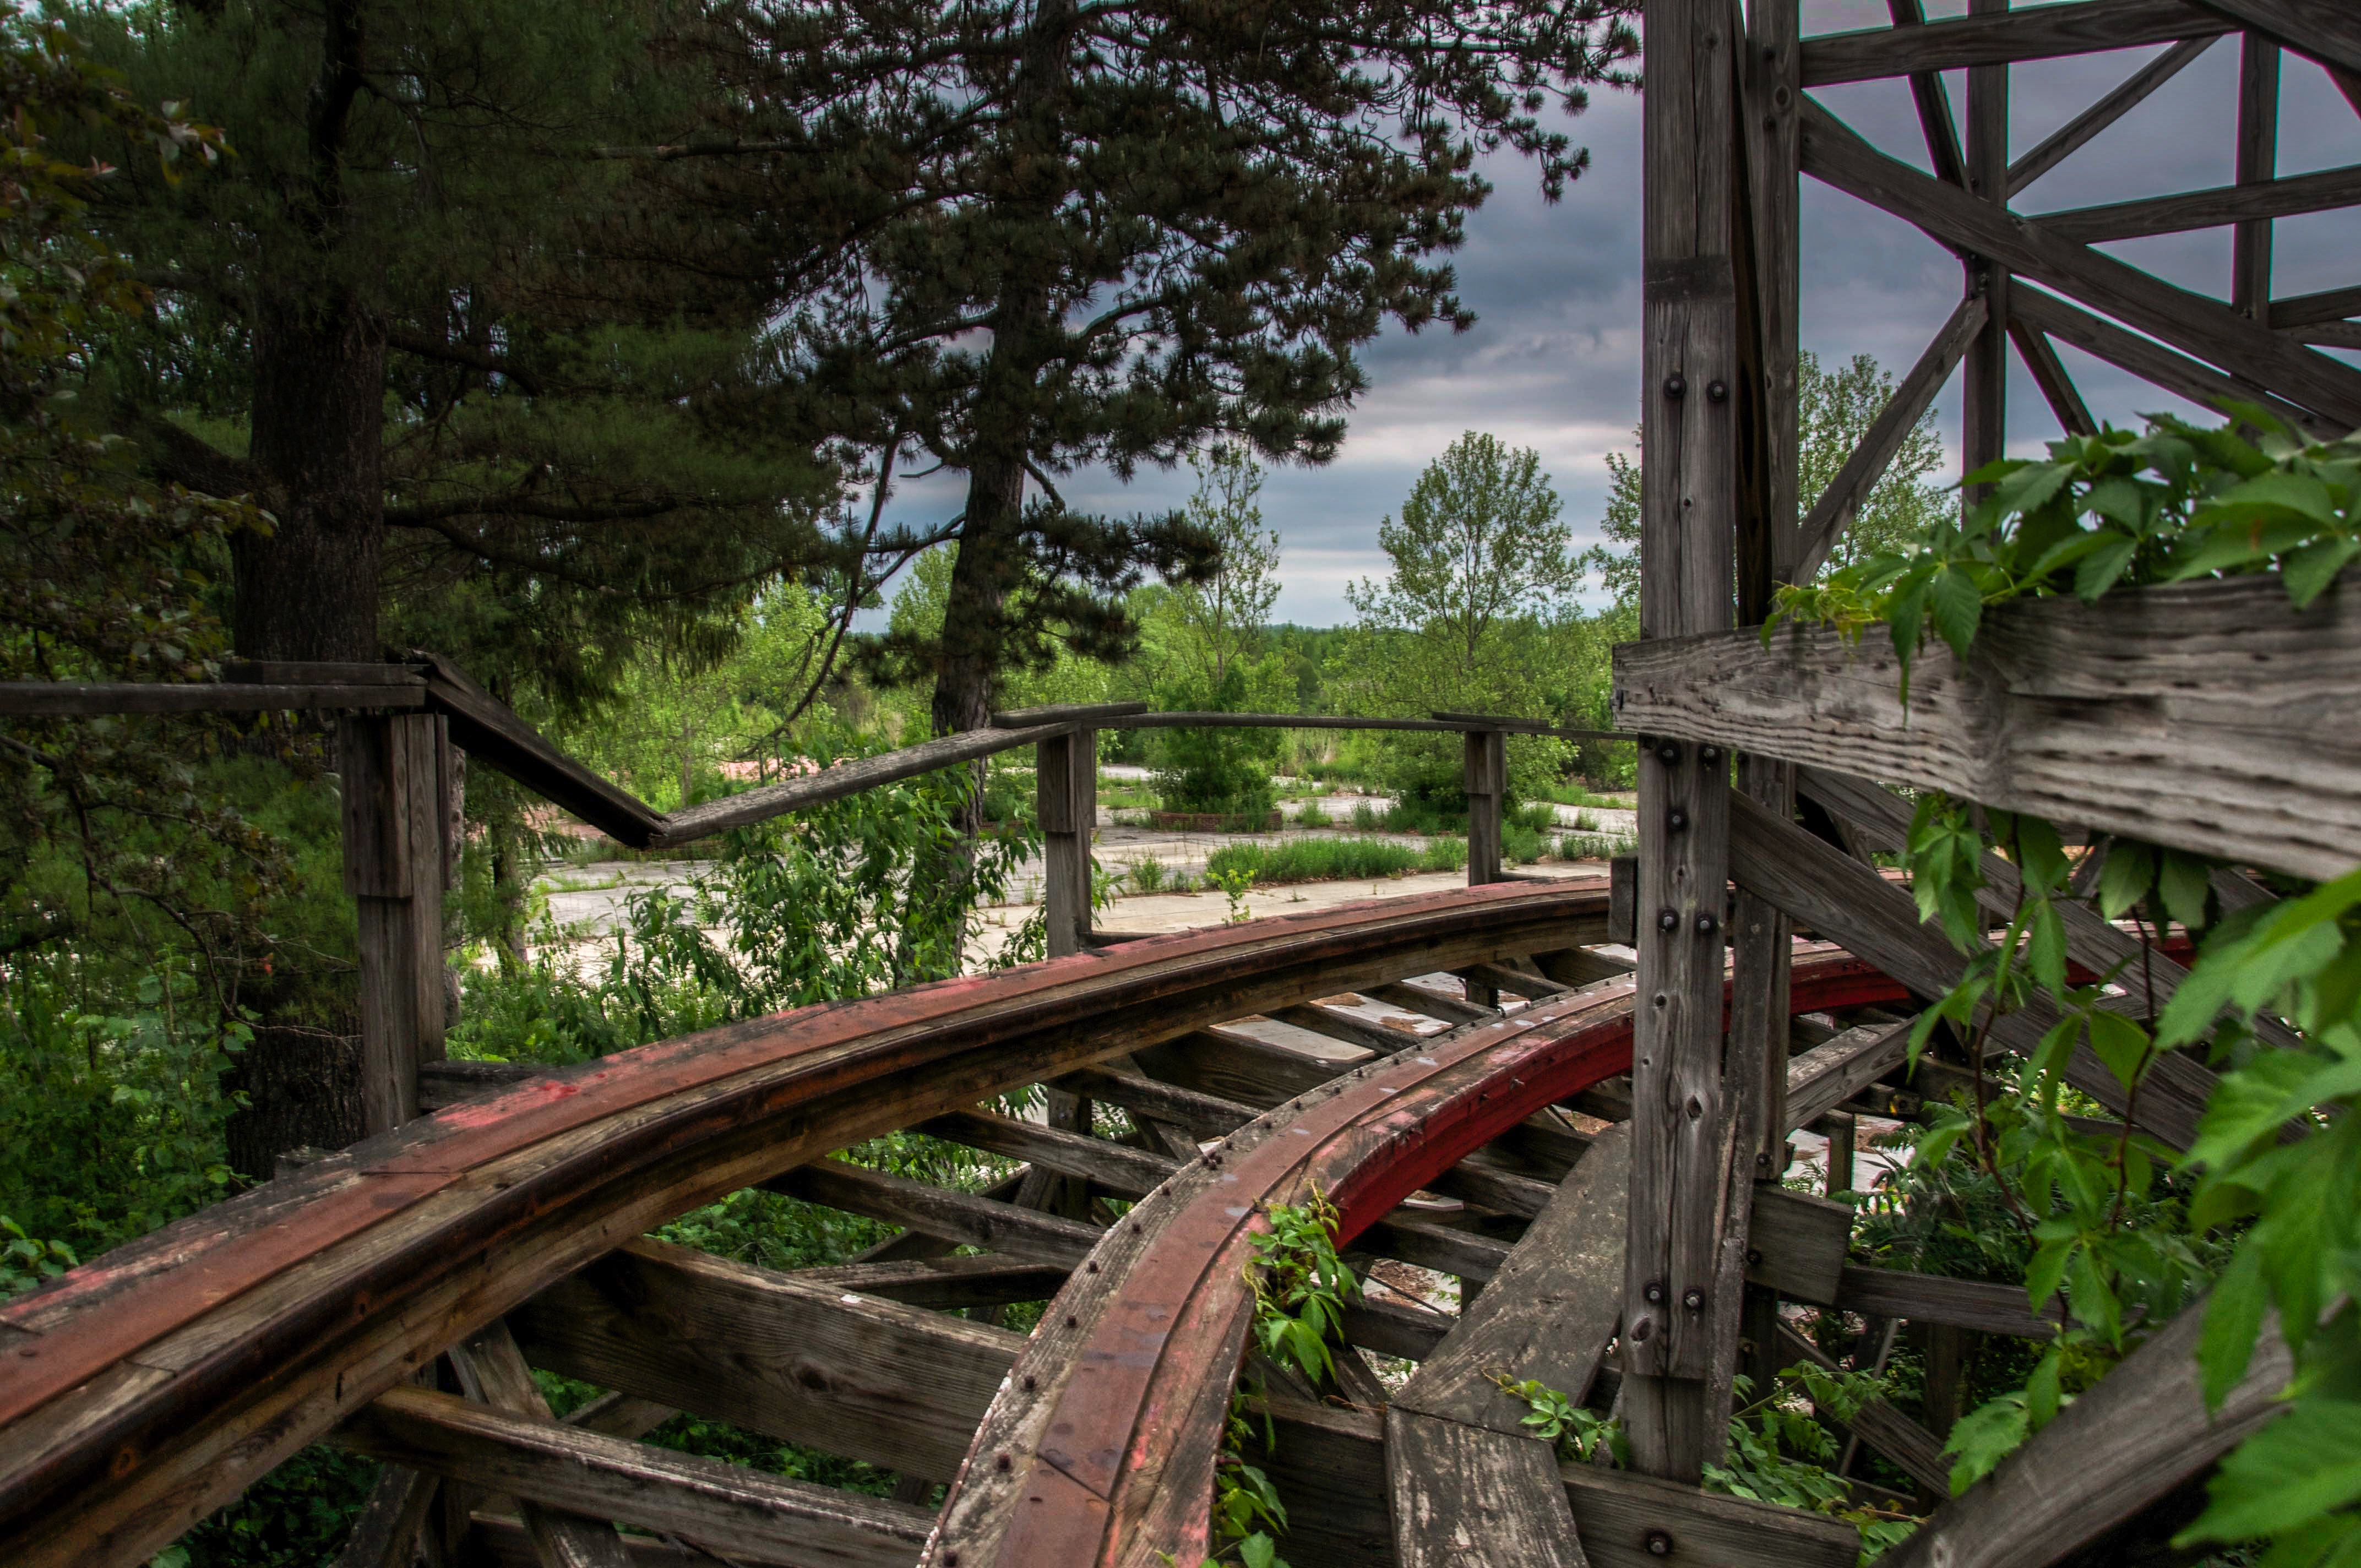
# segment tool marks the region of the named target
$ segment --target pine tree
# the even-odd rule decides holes
[[[376,660],[389,647],[430,644],[467,663],[495,693],[544,723],[595,708],[630,660],[653,642],[699,668],[724,653],[744,605],[769,580],[823,562],[836,477],[805,435],[761,413],[773,378],[762,346],[785,285],[753,261],[779,247],[716,171],[596,157],[606,144],[732,111],[696,45],[661,0],[586,8],[566,0],[215,0],[155,6],[83,6],[70,24],[138,102],[184,101],[224,126],[232,153],[211,178],[173,182],[125,157],[104,127],[84,135],[80,151],[123,166],[93,209],[103,232],[159,297],[157,311],[103,345],[99,387],[159,476],[202,495],[252,498],[271,523],[229,538],[231,651],[253,660]],[[330,931],[257,955],[238,1002],[258,1020],[247,1081],[291,1086],[284,1100],[259,1093],[231,1140],[241,1167],[266,1175],[279,1148],[346,1141],[357,1058],[334,1045],[353,1028],[347,936]],[[515,894],[518,801],[480,772],[474,790]]]
[[[940,634],[926,645],[887,642],[882,652],[932,677],[934,727],[946,732],[986,723],[1001,671],[1042,662],[1052,637],[1100,656],[1120,657],[1135,633],[1122,598],[1148,570],[1199,578],[1211,567],[1210,541],[1182,518],[1109,520],[1067,508],[1057,480],[1092,463],[1126,477],[1226,433],[1268,459],[1327,462],[1344,440],[1345,411],[1367,382],[1356,356],[1389,318],[1411,329],[1472,323],[1442,256],[1462,242],[1464,215],[1488,194],[1475,155],[1506,146],[1532,155],[1553,199],[1587,160],[1541,114],[1584,107],[1587,84],[1617,77],[1638,46],[1620,0],[1517,0],[1476,9],[1433,0],[1183,0],[1179,5],[1127,0],[840,0],[813,7],[736,13],[749,73],[743,91],[773,117],[750,141],[648,150],[672,158],[744,154],[770,172],[774,205],[805,214],[812,247],[785,265],[819,286],[795,331],[795,367],[809,399],[847,411],[842,433],[888,458],[906,451],[967,476],[964,509],[940,531],[961,543]]]

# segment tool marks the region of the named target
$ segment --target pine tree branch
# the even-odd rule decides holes
[[[160,415],[143,413],[133,416],[137,438],[147,449],[151,466],[159,478],[197,493],[223,499],[260,495],[266,487],[261,473],[247,461],[219,450],[208,442]]]
[[[388,326],[385,338],[389,346],[416,356],[500,375],[532,396],[544,396],[544,386],[537,375],[508,356],[465,343],[454,343],[438,336],[401,327]]]

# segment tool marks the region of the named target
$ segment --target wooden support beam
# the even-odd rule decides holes
[[[1989,319],[1987,302],[1981,294],[1964,298],[1896,388],[1799,526],[1796,552],[1788,581],[1806,583],[1815,577],[1913,429],[1916,426]]]
[[[1964,256],[1965,292],[1982,296],[1987,307],[1985,323],[1970,346],[1962,363],[1962,472],[1971,475],[2003,457],[2006,451],[2006,397],[2009,359],[2007,336],[2009,270],[2004,260],[1987,254]],[[1967,192],[1993,212],[2005,216],[2008,159],[2009,63],[1991,61],[1968,70]],[[2004,17],[2009,13],[2010,0],[1970,0],[1971,17]],[[1971,484],[1961,490],[1961,506],[1971,507],[1982,499],[1985,487]]]
[[[1947,1277],[1907,1271],[1859,1266],[1848,1264],[1842,1268],[1832,1304],[1842,1310],[1873,1317],[1901,1319],[2034,1340],[2053,1339],[2065,1312],[2062,1300],[2054,1301],[2052,1312],[2038,1315],[2028,1309],[2023,1287]]]
[[[1938,1496],[1948,1495],[1950,1463],[1944,1453],[1942,1441],[1882,1399],[1861,1406],[1849,1421],[1830,1423],[1848,1430],[1925,1488]],[[1814,1343],[1783,1322],[1778,1326],[1778,1359],[1783,1366],[1807,1361],[1832,1374],[1842,1370]]]
[[[2033,220],[2043,231],[2082,244],[2233,225],[2244,232],[2274,218],[2348,206],[2361,202],[2361,165],[2273,179],[2268,171],[2268,139],[2258,127],[2251,138],[2242,136],[2241,146],[2259,172],[2238,183],[2171,195],[2044,214]],[[2250,66],[2258,80],[2251,93],[2268,102],[2276,90],[2268,70]],[[2277,59],[2279,50],[2268,44],[2259,46],[2268,59]],[[2241,295],[2233,293],[2236,308],[2253,314]]]
[[[756,1267],[642,1237],[544,1293],[512,1316],[517,1334],[533,1365],[779,1439],[940,1481],[954,1475],[979,1420],[1022,1343],[1019,1335],[983,1323],[855,1292],[846,1285]]]
[[[840,1264],[794,1271],[792,1277],[801,1284],[839,1293],[851,1292],[918,1307],[943,1309],[996,1305],[1049,1299],[1062,1284],[1070,1272],[1060,1266],[985,1255]]]
[[[2317,202],[2320,207],[2347,205],[2361,198],[2361,170],[2350,169],[2276,182],[2281,70],[2280,49],[2267,38],[2251,31],[2242,36],[2235,168],[2236,189],[2244,205],[2271,197]],[[2235,309],[2261,323],[2268,319],[2273,267],[2273,217],[2284,212],[2319,210],[2312,206],[2285,207],[2273,201],[2267,209],[2242,211],[2235,230],[2231,302]]]
[[[2013,310],[2007,326],[2009,337],[2063,431],[2070,435],[2093,435],[2100,428],[2048,337],[2029,325]]]
[[[2196,0],[2203,7],[2234,23],[2259,31],[2285,47],[2307,55],[2335,70],[2361,73],[2361,16],[2339,0]]]
[[[2201,1394],[2197,1354],[2204,1303],[2187,1308],[1973,1488],[1946,1503],[1889,1557],[1894,1568],[2044,1568],[2073,1553],[2212,1464],[2249,1434],[2290,1408],[2279,1398],[2291,1373],[2291,1359],[2273,1320],[2266,1322],[2250,1370],[2216,1413],[2208,1413]]]
[[[2288,328],[2336,321],[2361,314],[2361,284],[2273,301],[2268,315],[2268,323],[2275,328]]]
[[[450,1349],[447,1355],[470,1398],[503,1414],[538,1422],[551,1422],[553,1413],[505,1322],[497,1321]],[[611,1522],[545,1506],[528,1497],[519,1500],[522,1524],[543,1568],[629,1568],[630,1559]]]
[[[1623,645],[1616,649],[1616,703],[1634,729],[1777,754],[1810,766],[1951,793],[1980,802],[2314,879],[2335,877],[2361,858],[2361,751],[2344,732],[2323,730],[2317,716],[2361,703],[2361,598],[2348,583],[2297,613],[2274,577],[2257,576],[2128,590],[2087,606],[2071,599],[2020,599],[1992,609],[1964,668],[1938,641],[1919,650],[1905,709],[1893,650],[1877,631],[1856,641],[1829,627],[1784,628],[1767,648],[1751,632]],[[2267,688],[2257,684],[2265,668],[2294,673]]]
[[[1028,745],[1069,732],[1069,725],[1050,725],[1015,729],[987,729],[953,734],[875,756],[838,763],[797,778],[729,795],[668,815],[655,841],[657,847],[674,847],[903,780]]]
[[[1730,872],[1741,885],[1754,887],[1799,920],[1925,997],[1938,996],[1953,985],[1966,962],[1938,928],[1921,923],[1910,895],[1818,839],[1734,796]],[[2215,1080],[2213,1073],[2185,1056],[2168,1052],[2151,1066],[2139,1099],[2137,1123],[2174,1147],[2188,1147]],[[2023,1010],[1999,1017],[1991,1028],[1992,1042],[2020,1055],[2033,1051],[2056,1014],[2038,996]],[[2077,1047],[2065,1075],[2075,1087],[2123,1114],[2126,1099],[2117,1080],[2086,1045]]]
[[[2028,277],[2107,311],[2130,324],[2235,373],[2251,378],[2292,400],[2351,425],[2361,423],[2361,371],[2278,335],[2218,302],[2190,292],[2095,250],[2060,239],[1961,191],[1945,185],[1879,152],[1808,98],[1802,110],[1804,170],[1835,187],[1911,222],[1943,243],[1978,253]]]
[[[1487,1289],[1466,1311],[1429,1360],[1393,1397],[1399,1408],[1509,1433],[1520,1433],[1527,1409],[1491,1381],[1496,1371],[1514,1380],[1537,1379],[1579,1404],[1587,1398],[1620,1319],[1628,1211],[1631,1130],[1620,1126],[1601,1135],[1592,1154],[1557,1188]]]
[[[1786,1113],[1782,1134],[1810,1125],[1902,1064],[1915,1020],[1893,1025],[1864,1025],[1844,1031],[1831,1040],[1791,1059],[1786,1068]]]
[[[1635,1467],[1645,1474],[1693,1483],[1717,1439],[1707,1381],[1713,1365],[1719,1223],[1730,1163],[1720,1074],[1728,757],[1719,750],[1667,744],[1639,749],[1638,992],[1656,1004],[1639,1007],[1635,1020],[1633,1153],[1624,1307],[1626,1372],[1623,1392]],[[1730,389],[1741,374],[1733,244],[1736,46],[1726,5],[1710,0],[1647,0],[1644,95],[1644,294],[1641,631],[1657,640],[1729,628],[1733,615],[1736,433]]]
[[[1085,726],[1107,719],[1139,716],[1147,711],[1146,702],[1049,705],[993,713],[990,725],[996,729],[1027,729],[1048,724],[1065,723]]]
[[[1452,996],[1433,988],[1403,981],[1391,981],[1362,988],[1357,993],[1375,1001],[1385,1003],[1457,1026],[1489,1022],[1499,1015],[1497,1010]]]
[[[2217,41],[2215,36],[2185,39],[2162,51],[2100,101],[2039,143],[2010,166],[2005,192],[2011,199],[2092,140],[2186,68]]]
[[[383,1466],[331,1568],[411,1568],[418,1549],[417,1538],[435,1500],[441,1478],[391,1464]]]
[[[348,716],[339,726],[345,891],[357,900],[359,947],[363,1125],[372,1135],[389,1131],[417,1115],[419,1069],[443,1057],[445,1011],[443,952],[443,898],[449,862],[444,795],[447,740],[443,718],[424,713]]]
[[[769,1190],[924,1233],[947,1241],[973,1245],[1030,1260],[1076,1266],[1096,1244],[1100,1232],[1087,1223],[833,1160],[801,1166],[763,1185]]]
[[[2019,285],[2011,293],[2013,317],[2028,327],[2069,344],[2202,405],[2217,406],[2227,399],[2259,403],[2292,426],[2325,440],[2342,433],[2343,427],[2272,394],[2259,383],[2219,371],[2148,337],[2126,330],[2041,291]]]
[[[2160,1007],[2187,979],[2188,970],[2171,957],[2149,948],[2081,903],[2059,902],[2057,907],[2070,960],[2096,974],[2137,975],[2144,992],[2152,991]],[[1846,820],[1875,848],[1898,853],[1906,843],[1913,810],[1907,802],[1872,782],[1808,767],[1799,773],[1804,793]],[[2014,919],[2022,882],[2015,865],[1998,853],[1986,853],[1980,862],[1979,905],[1995,920]],[[2258,1015],[2253,1025],[2271,1044],[2292,1047],[2298,1044],[2293,1035],[2274,1021]]]
[[[1602,1467],[1564,1464],[1558,1471],[1590,1568],[1659,1568],[1667,1561],[1714,1568],[1850,1568],[1859,1555],[1859,1536],[1844,1522],[1798,1509],[1773,1507]],[[1265,1402],[1279,1429],[1271,1450],[1250,1449],[1248,1461],[1264,1469],[1288,1505],[1290,1525],[1283,1550],[1296,1568],[1362,1568],[1390,1560],[1393,1541],[1388,1508],[1384,1422],[1378,1413],[1313,1403],[1276,1390]]]
[[[1374,1023],[1334,1006],[1316,1002],[1271,1010],[1266,1017],[1323,1037],[1389,1056],[1417,1045],[1424,1036],[1406,1029]]]
[[[2177,0],[2083,0],[2081,4],[2043,5],[1998,16],[1976,16],[1910,28],[1870,28],[1806,38],[1802,49],[1802,81],[1806,87],[2116,49],[2147,44],[2222,36],[2238,24]]]
[[[1916,71],[1909,73],[1909,87],[1935,177],[1953,185],[1967,184],[1966,163],[1949,94],[1938,71]],[[1926,21],[1921,0],[1888,0],[1889,14],[1895,28],[1924,27]]]
[[[811,1484],[781,1479],[747,1467],[500,1412],[445,1394],[402,1387],[382,1395],[333,1434],[330,1441],[351,1451],[526,1498],[567,1512],[603,1516],[682,1538],[738,1561],[792,1568],[908,1568],[925,1543],[931,1519],[922,1509]]]
[[[1036,743],[1037,813],[1043,836],[1046,865],[1044,904],[1049,956],[1055,958],[1082,950],[1091,923],[1091,840],[1095,822],[1096,746],[1094,730],[1077,729],[1049,737]]]

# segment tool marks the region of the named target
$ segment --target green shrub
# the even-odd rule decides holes
[[[1130,867],[1128,880],[1136,892],[1142,894],[1154,894],[1165,884],[1166,870],[1159,859],[1151,855],[1143,857]]]
[[[1292,819],[1293,826],[1301,828],[1323,828],[1334,826],[1334,818],[1319,806],[1316,802],[1306,802]]]
[[[1466,865],[1466,843],[1455,839],[1439,839],[1422,848],[1382,839],[1290,839],[1273,845],[1248,843],[1227,845],[1214,851],[1206,863],[1208,880],[1249,872],[1257,885],[1335,880],[1376,880],[1396,877],[1414,872],[1460,870]]]

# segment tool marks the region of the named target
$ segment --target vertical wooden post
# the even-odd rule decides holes
[[[1850,1113],[1832,1112],[1823,1118],[1819,1125],[1827,1137],[1826,1169],[1824,1176],[1824,1191],[1831,1200],[1843,1191],[1851,1190],[1857,1154],[1857,1123]]]
[[[1989,307],[1986,322],[1963,358],[1962,470],[1970,474],[2004,455],[2008,363],[2008,273],[1991,258],[1968,258],[1968,293],[1982,292]],[[1994,204],[2004,205],[2007,198],[2009,67],[2004,64],[1972,67],[1968,73],[1968,143],[1966,162],[1969,190]],[[1970,0],[1971,16],[2006,13],[2011,0]],[[1985,487],[1976,487],[1962,497],[1966,505],[1981,499]]]
[[[1736,512],[1738,620],[1756,625],[1768,618],[1776,587],[1792,576],[1798,546],[1798,304],[1800,143],[1798,104],[1799,0],[1755,0],[1747,17],[1739,144],[1745,159],[1737,288],[1740,357],[1749,366],[1734,432],[1739,457]],[[1776,1299],[1744,1284],[1753,1184],[1778,1179],[1783,1162],[1792,927],[1784,915],[1767,901],[1741,890],[1733,900],[1731,1005],[1724,1069],[1726,1129],[1716,1146],[1730,1151],[1710,1314],[1716,1346],[1708,1385],[1708,1452],[1718,1456],[1741,1365],[1762,1390],[1767,1358],[1775,1356]],[[1794,768],[1785,762],[1748,755],[1739,759],[1739,789],[1784,818],[1795,810]]]
[[[1049,956],[1060,957],[1083,949],[1092,923],[1091,842],[1095,821],[1095,730],[1080,729],[1037,743],[1037,810],[1044,837],[1045,901]]]
[[[443,896],[450,862],[444,783],[450,773],[445,720],[436,715],[357,713],[342,719],[339,733],[346,890],[357,902],[364,1125],[368,1135],[388,1131],[418,1114],[418,1067],[444,1057],[445,1003],[442,952]]]
[[[1502,848],[1503,804],[1506,791],[1505,733],[1496,730],[1471,730],[1464,733],[1464,786],[1467,804],[1468,829],[1467,885],[1476,886],[1502,881]]]
[[[2242,36],[2235,177],[2238,185],[2268,182],[2276,174],[2281,57],[2278,45],[2250,30]],[[2238,223],[2234,229],[2232,305],[2259,321],[2267,321],[2273,268],[2273,223],[2265,218]]]
[[[1091,842],[1095,822],[1095,730],[1081,729],[1037,743],[1037,812],[1044,838],[1045,871],[1044,904],[1049,957],[1058,958],[1084,950],[1092,921]],[[1076,1219],[1087,1213],[1087,1183],[1035,1168],[1020,1186],[1017,1202]],[[1093,1131],[1093,1113],[1089,1099],[1046,1088],[1045,1122],[1053,1128],[1087,1135]]]
[[[1710,1441],[1706,1383],[1711,1368],[1719,1218],[1729,1172],[1719,1085],[1730,760],[1719,748],[1654,740],[1642,745],[1639,768],[1638,1008],[1634,1050],[1634,1112],[1624,1322],[1625,1399],[1635,1467],[1647,1475],[1697,1481]],[[1736,467],[1731,389],[1741,371],[1731,239],[1735,19],[1727,0],[1647,0],[1644,95],[1644,327],[1641,635],[1665,638],[1730,627]]]

